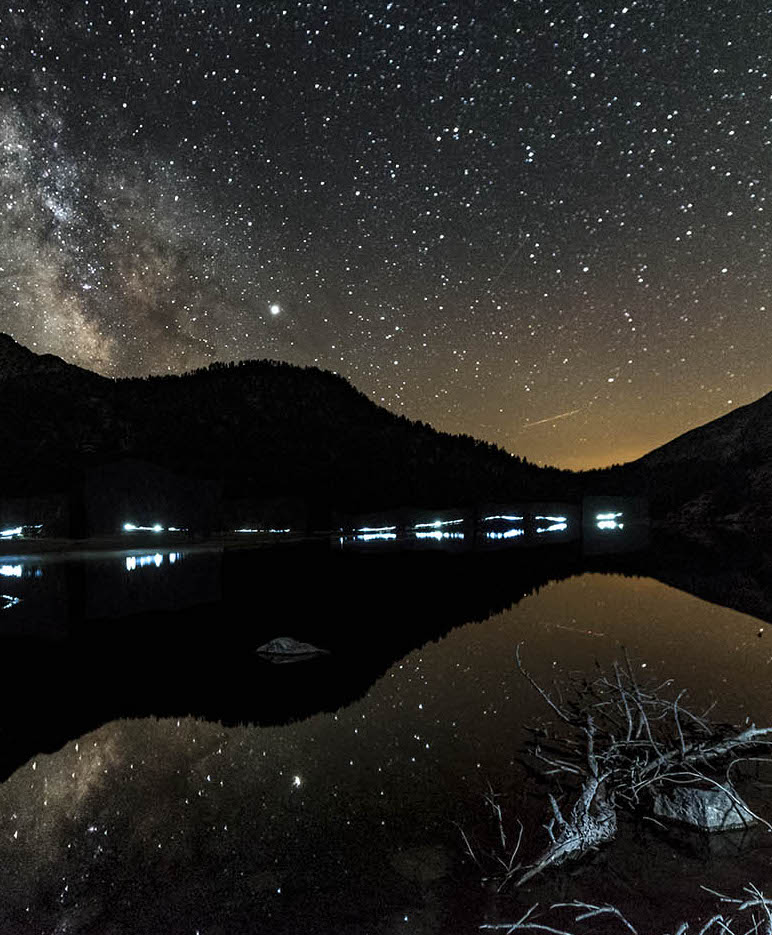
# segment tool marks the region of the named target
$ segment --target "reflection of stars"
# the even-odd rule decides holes
[[[276,305],[275,303],[270,306],[270,310],[271,314],[275,316],[279,314],[281,312],[281,308],[277,303]]]

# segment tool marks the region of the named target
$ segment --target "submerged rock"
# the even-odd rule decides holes
[[[308,643],[298,641],[290,637],[277,637],[257,648],[256,652],[263,658],[274,663],[297,662],[329,654],[328,650],[318,648]]]
[[[655,794],[653,800],[653,811],[656,816],[701,830],[711,832],[741,829],[751,826],[756,820],[734,788],[730,784],[712,785],[689,785],[667,788]]]

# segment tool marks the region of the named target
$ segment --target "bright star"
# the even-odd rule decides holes
[[[270,307],[270,311],[273,316],[274,314],[274,316],[279,314],[281,310],[280,306],[277,304],[272,304]]]

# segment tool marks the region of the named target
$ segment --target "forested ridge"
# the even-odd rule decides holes
[[[221,482],[224,496],[293,496],[342,509],[377,509],[412,503],[463,505],[486,500],[567,496],[574,473],[538,467],[491,444],[465,435],[451,435],[392,413],[374,403],[335,373],[270,361],[247,361],[236,364],[217,364],[184,375],[110,380],[67,365],[52,364],[43,372],[26,373],[17,366],[2,382],[5,404],[0,420],[5,443],[0,451],[0,469],[7,489],[24,494],[62,488],[91,467],[130,458],[159,465],[177,473]]]
[[[577,501],[587,494],[644,496],[650,500],[652,516],[682,522],[704,522],[732,516],[742,522],[772,522],[772,394],[683,435],[632,463],[594,471],[577,472],[537,466],[492,444],[464,435],[452,435],[379,407],[338,374],[264,359],[213,365],[187,374],[112,380],[68,364],[50,355],[37,355],[0,334],[0,438],[0,472],[5,496],[27,496],[66,491],[103,466],[133,461],[153,465],[176,476],[213,483],[226,501],[289,498],[303,501],[313,512],[379,510],[399,506],[456,506],[526,500]]]

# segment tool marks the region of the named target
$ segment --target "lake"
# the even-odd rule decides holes
[[[518,643],[527,669],[544,685],[628,656],[642,680],[672,678],[698,709],[715,700],[718,720],[772,722],[772,595],[768,543],[661,540],[643,553],[588,555],[574,542],[548,548],[474,553],[337,550],[325,544],[237,552],[159,548],[85,557],[8,556],[0,560],[0,628],[5,666],[0,727],[0,931],[60,933],[412,933],[474,932],[484,920],[519,917],[534,901],[574,898],[615,901],[646,932],[707,916],[716,903],[699,885],[739,894],[743,884],[769,880],[770,835],[758,830],[714,840],[623,824],[616,842],[565,874],[546,875],[523,892],[493,897],[463,847],[460,828],[484,842],[487,828],[483,796],[490,786],[511,818],[520,816],[536,849],[546,801],[521,761],[527,726],[547,713],[514,662]],[[330,651],[309,661],[276,666],[254,652],[267,639],[287,635]],[[757,802],[772,816],[772,797],[762,789]]]

